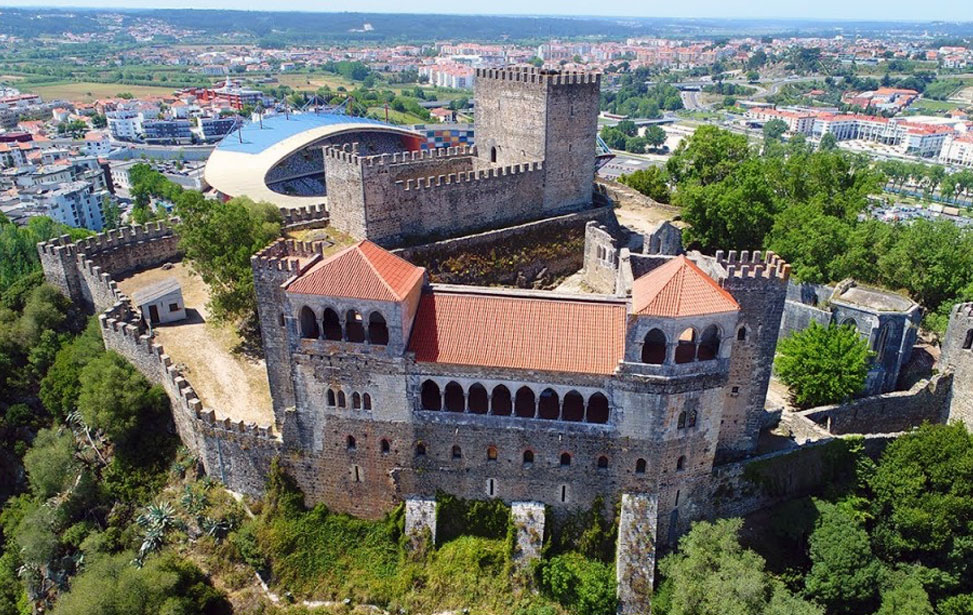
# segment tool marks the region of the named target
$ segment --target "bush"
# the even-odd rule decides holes
[[[64,491],[75,482],[81,469],[80,464],[75,457],[76,449],[73,435],[68,431],[52,428],[39,431],[31,447],[24,457],[24,465],[31,489],[36,496],[45,500]]]
[[[841,402],[863,391],[868,370],[873,354],[869,349],[867,343],[853,326],[830,324],[824,327],[812,321],[810,326],[779,341],[775,363],[775,370],[782,381],[789,387],[795,403],[803,408]]]
[[[600,562],[590,560],[577,553],[567,553],[555,557],[543,566],[541,572],[543,586],[556,600],[576,615],[611,615],[615,613],[617,604],[614,571],[613,567]]]

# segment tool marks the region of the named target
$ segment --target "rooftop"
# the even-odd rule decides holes
[[[424,269],[415,266],[369,241],[363,240],[311,266],[309,270],[287,285],[287,292],[314,295],[324,295],[376,301],[402,301],[423,279]]]
[[[286,115],[282,114],[265,116],[262,122],[248,122],[242,125],[242,143],[237,131],[229,135],[218,146],[218,150],[254,154],[258,154],[281,141],[305,131],[324,126],[338,126],[342,124],[373,124],[379,126],[389,126],[379,120],[335,114],[303,113]]]
[[[852,285],[843,291],[839,288],[836,294],[832,297],[832,301],[838,301],[878,311],[891,312],[908,312],[918,305],[907,297],[900,294],[860,285]]]
[[[684,255],[680,255],[635,280],[632,289],[633,309],[635,314],[674,318],[735,311],[739,309],[739,305],[727,291],[722,288],[708,275]]]
[[[141,288],[134,292],[132,298],[134,305],[141,306],[156,300],[174,292],[181,291],[181,287],[177,278],[172,277]]]

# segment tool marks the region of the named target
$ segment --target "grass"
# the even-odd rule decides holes
[[[88,103],[100,98],[109,98],[125,92],[130,93],[135,97],[152,96],[164,96],[171,95],[175,88],[171,86],[149,86],[112,83],[80,82],[63,82],[41,85],[24,85],[21,89],[25,91],[38,94],[46,101],[62,99],[73,102]]]
[[[327,73],[286,73],[276,75],[280,85],[285,85],[299,91],[315,91],[325,85],[335,91],[339,87],[343,87],[347,90],[351,90],[361,84],[345,78],[339,75]]]
[[[947,111],[965,106],[959,103],[926,99],[923,98],[916,101],[909,107],[909,111],[919,111],[936,112]]]
[[[398,111],[388,108],[388,119],[391,124],[408,125],[430,123],[434,120],[427,121],[411,113]],[[383,105],[382,107],[369,107],[367,115],[372,118],[384,121],[386,118],[386,111]]]

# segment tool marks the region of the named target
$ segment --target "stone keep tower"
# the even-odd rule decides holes
[[[942,350],[942,363],[954,371],[953,383],[949,401],[948,420],[961,420],[969,429],[973,429],[973,303],[965,303],[954,306],[950,319]]]
[[[517,67],[501,69],[477,69],[475,84],[475,135],[479,158],[485,163],[505,165],[534,161],[543,161],[545,174],[544,207],[545,211],[556,211],[586,205],[591,202],[595,169],[594,147],[596,142],[600,87],[600,74],[540,70],[533,67]]]

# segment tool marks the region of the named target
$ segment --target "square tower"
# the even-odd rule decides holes
[[[475,136],[479,158],[488,164],[507,165],[533,161],[543,161],[545,177],[544,192],[544,210],[550,212],[574,209],[591,204],[595,169],[595,149],[600,90],[600,74],[537,69],[533,67],[511,67],[502,69],[477,69],[475,84]]]

